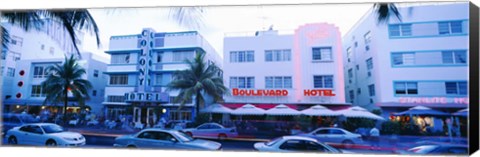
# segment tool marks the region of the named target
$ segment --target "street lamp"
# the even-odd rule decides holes
[[[166,108],[162,109],[162,114],[166,113],[166,109],[164,109]]]
[[[42,106],[41,108],[42,110],[45,109],[45,106]]]

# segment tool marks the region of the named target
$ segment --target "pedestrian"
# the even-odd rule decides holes
[[[370,131],[370,137],[372,142],[371,147],[371,149],[379,149],[380,145],[379,146],[380,140],[379,138],[380,134],[379,130],[375,127],[373,127]]]

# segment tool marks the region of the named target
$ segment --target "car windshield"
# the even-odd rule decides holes
[[[175,131],[174,134],[178,137],[180,141],[185,142],[187,142],[195,140],[195,139],[188,135],[184,133],[179,131]]]
[[[283,138],[279,137],[274,139],[273,139],[268,142],[264,143],[266,144],[264,145],[271,146],[278,142]]]
[[[329,149],[334,151],[334,153],[341,153],[343,152],[339,149],[332,147],[331,146],[327,144],[323,144],[325,147]]]
[[[49,134],[47,133],[56,133],[63,132],[64,130],[61,126],[55,125],[44,125],[42,126],[41,126],[45,132],[45,133]]]

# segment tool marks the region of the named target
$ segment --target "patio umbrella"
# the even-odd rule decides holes
[[[323,106],[319,105],[316,105],[301,111],[302,114],[312,116],[340,116],[341,114],[337,112],[331,110]]]
[[[283,104],[282,104],[275,106],[276,107],[270,109],[265,112],[267,115],[277,115],[281,116],[285,115],[286,116],[301,115],[301,112],[291,108]]]
[[[205,108],[200,111],[200,112],[211,113],[218,113],[222,114],[227,113],[232,113],[233,110],[224,106],[220,104],[212,104]]]
[[[435,110],[432,109],[424,106],[415,106],[417,107],[413,107],[406,111],[394,114],[396,116],[409,116],[413,115],[428,116],[449,116],[450,114],[443,112]]]
[[[385,120],[383,117],[376,115],[363,108],[356,106],[355,107],[351,107],[347,109],[343,110],[335,111],[338,113],[348,118],[365,118],[377,120]]]
[[[231,114],[236,115],[264,115],[266,111],[262,109],[258,108],[253,105],[249,104],[245,104],[247,105],[243,105],[243,106],[232,111]]]
[[[468,115],[469,109],[467,108],[462,110],[461,110],[454,113],[452,114],[455,116],[467,117]]]

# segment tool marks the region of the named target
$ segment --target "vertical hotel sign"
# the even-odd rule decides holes
[[[152,56],[152,52],[151,50],[153,46],[153,44],[154,32],[148,29],[144,29],[142,32],[140,43],[141,51],[138,62],[138,68],[137,68],[139,72],[138,83],[138,91],[141,92],[148,92],[150,88],[149,88],[151,84],[151,79],[149,75],[149,71],[152,65],[152,61],[151,60]]]

